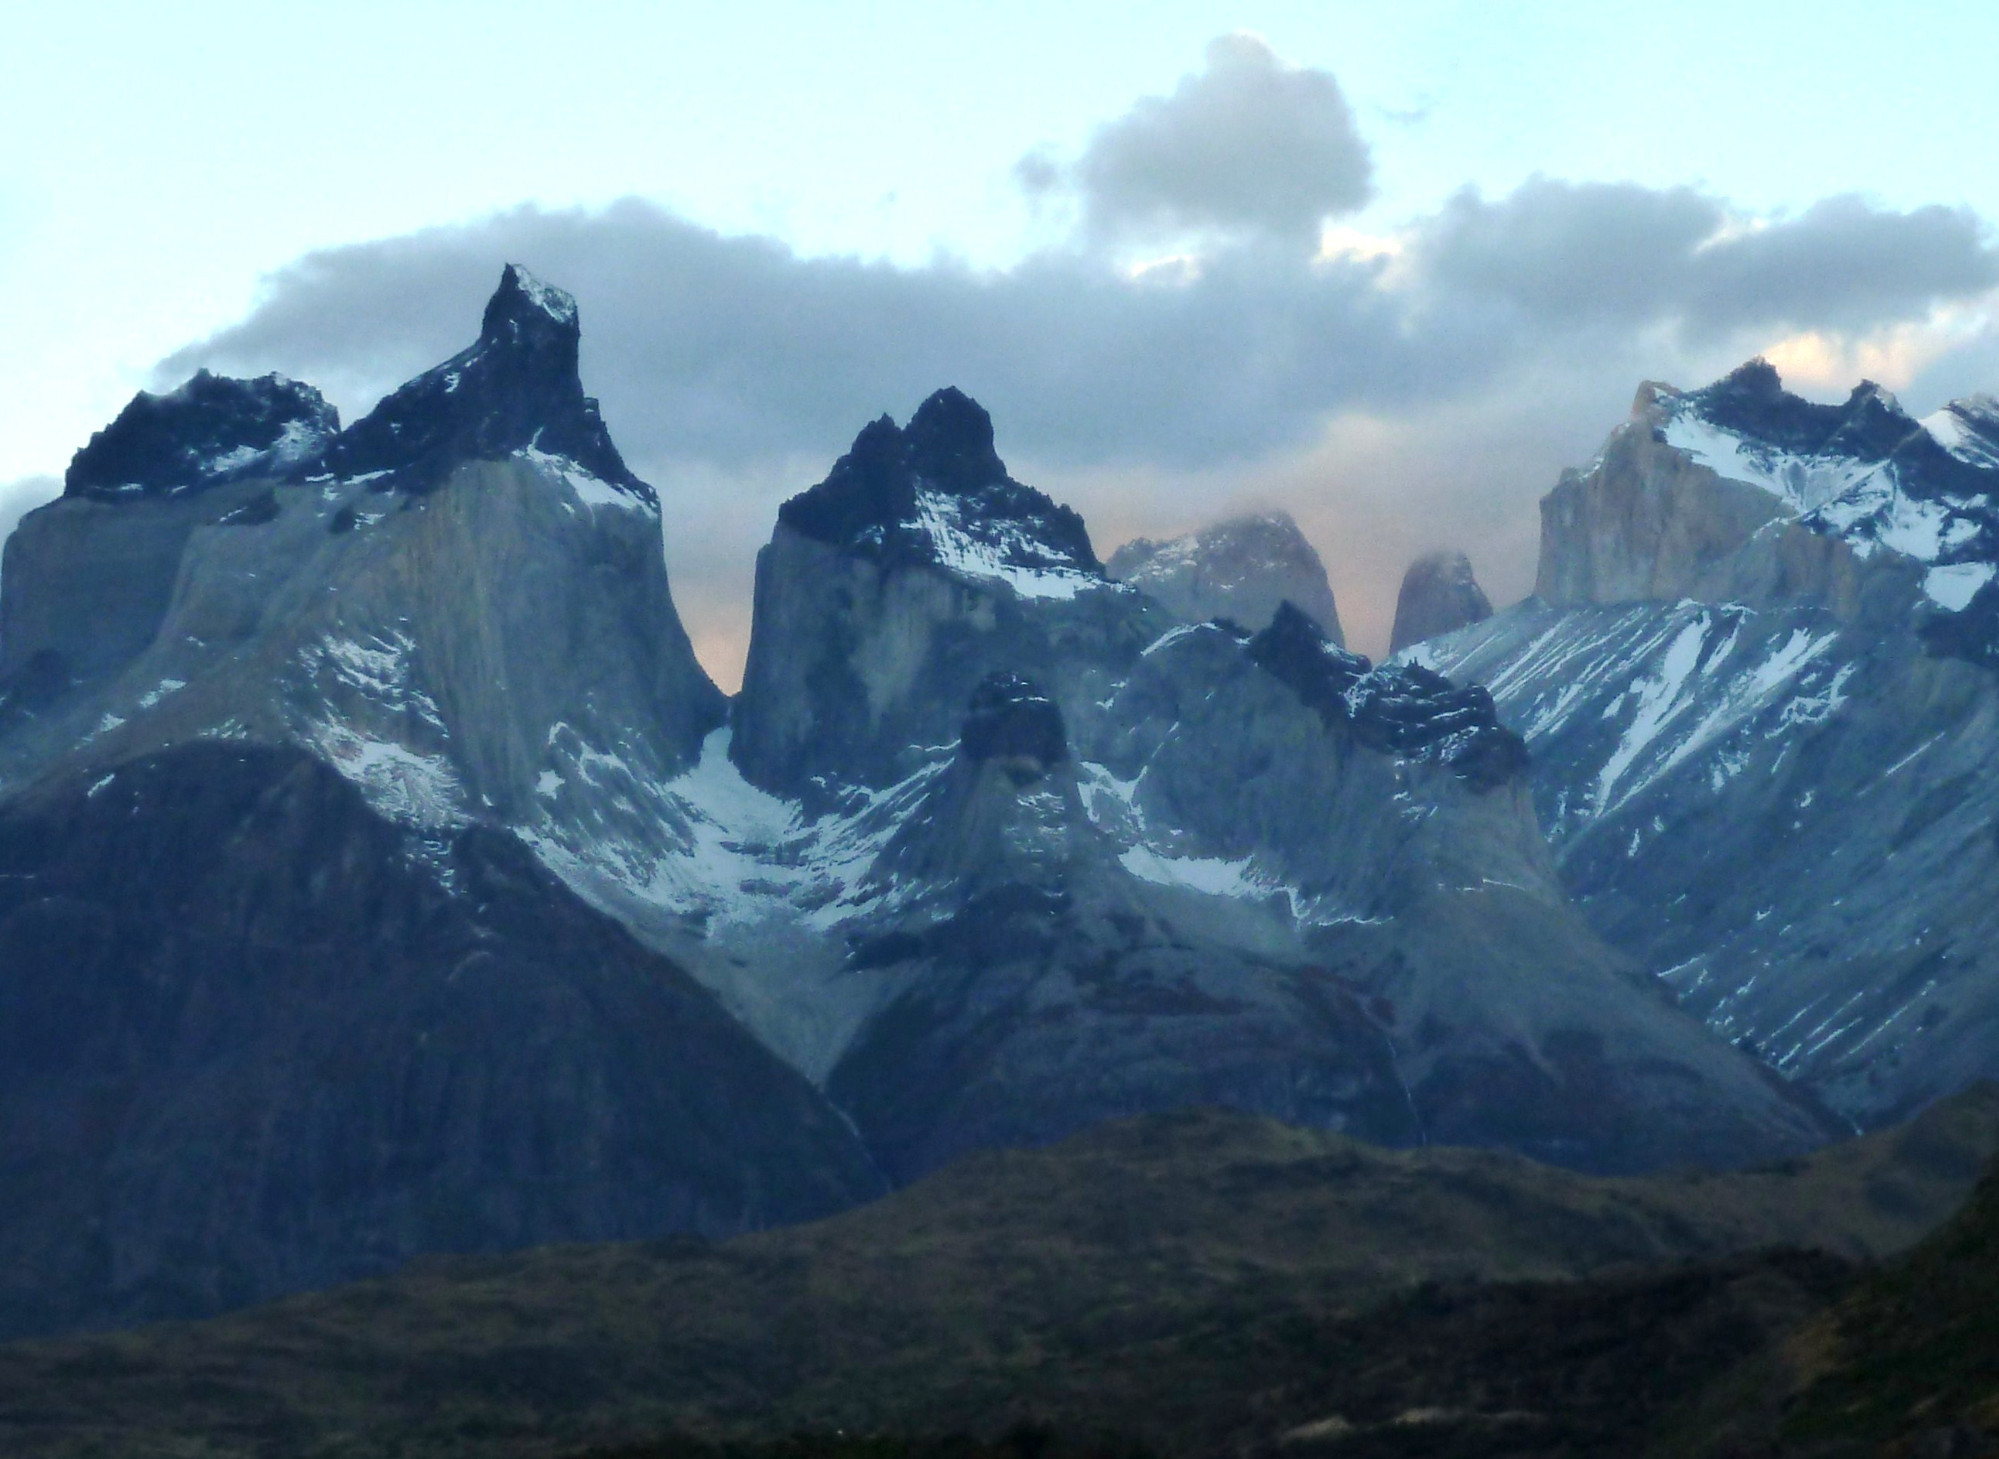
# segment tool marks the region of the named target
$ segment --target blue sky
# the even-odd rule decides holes
[[[1136,265],[1169,258],[1201,270],[1211,297],[1279,311],[1288,258],[1259,274],[1264,217],[1139,208],[1159,179],[1110,146],[1191,83],[1221,76],[1211,42],[1242,31],[1260,38],[1244,87],[1327,77],[1351,124],[1326,145],[1357,144],[1367,200],[1328,206],[1327,254],[1427,275],[1385,334],[1358,328],[1324,359],[1297,345],[1230,410],[1143,442],[1148,395],[1071,381],[1059,406],[1026,386],[1036,340],[989,359],[963,342],[1007,314],[910,314],[935,347],[862,339],[841,361],[910,352],[849,392],[788,381],[772,397],[811,402],[776,432],[752,410],[720,410],[760,434],[730,441],[665,398],[688,381],[615,336],[585,365],[628,452],[683,508],[667,550],[699,641],[726,679],[747,609],[748,560],[780,496],[809,483],[870,413],[913,408],[918,379],[962,367],[988,382],[1004,452],[1019,474],[1082,505],[1104,550],[1132,531],[1169,531],[1235,506],[1286,505],[1315,537],[1363,643],[1378,635],[1402,560],[1454,528],[1501,599],[1531,578],[1534,496],[1618,420],[1640,375],[1712,371],[1766,349],[1801,388],[1838,395],[1864,370],[1929,407],[1940,395],[1999,386],[1991,297],[1973,278],[1999,207],[1992,55],[1999,54],[1999,7],[1963,5],[916,5],[8,5],[0,67],[0,268],[11,300],[0,384],[0,499],[32,500],[75,448],[171,358],[318,379],[351,415],[398,370],[450,351],[477,323],[473,287],[515,246],[570,265],[586,317],[639,328],[651,291],[620,295],[611,280],[716,254],[703,239],[770,239],[785,261],[775,274],[718,273],[745,289],[768,277],[837,324],[847,296],[805,268],[815,260],[880,266],[868,290],[959,291],[1058,325]],[[1618,258],[1679,226],[1705,241],[1765,230],[1829,281],[1787,313],[1753,308],[1773,266],[1755,263],[1633,303],[1675,259]],[[335,254],[336,285],[291,268],[304,257],[423,233],[462,262],[465,285],[380,350],[327,325],[330,309],[364,323],[412,250]],[[1053,327],[1049,343],[1114,373],[1128,299],[1076,340]],[[1377,345],[1448,315],[1431,348],[1369,368]],[[787,357],[779,341],[752,358],[774,372],[846,369],[823,352]],[[1199,356],[1199,330],[1229,317],[1218,302],[1175,318],[1174,346]],[[1185,105],[1159,165],[1213,114]],[[601,222],[629,198],[651,206],[650,221]],[[1455,367],[1453,353],[1500,353],[1484,373]],[[1284,374],[1351,370],[1340,390]],[[1039,284],[1060,262],[1062,310]],[[493,222],[528,203],[543,223]],[[1265,420],[1258,401],[1296,398]],[[1032,156],[1047,186],[1023,187]]]

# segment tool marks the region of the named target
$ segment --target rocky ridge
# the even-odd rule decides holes
[[[578,367],[580,327],[576,300],[510,264],[485,309],[479,339],[462,352],[403,385],[330,443],[323,459],[300,466],[296,475],[368,480],[379,490],[427,491],[439,486],[453,469],[468,461],[505,459],[522,452],[567,462],[591,479],[656,510],[657,499],[651,488],[631,473],[604,427],[596,400],[583,394]]]
[[[169,395],[140,392],[113,421],[76,452],[65,478],[65,496],[112,500],[138,495],[176,495],[231,481],[279,477],[320,459],[339,431],[338,414],[316,389],[274,374],[250,381],[219,377],[203,370]]]
[[[1045,498],[1005,476],[985,413],[948,391],[921,406],[904,433],[943,460],[977,465],[951,480],[967,535],[1026,546],[974,556],[913,526],[936,472],[878,421],[821,484],[786,505],[759,565],[750,667],[732,718],[731,760],[756,789],[788,805],[789,846],[868,847],[833,884],[798,887],[787,906],[722,897],[709,924],[709,953],[674,944],[693,966],[714,968],[717,943],[746,964],[785,923],[822,934],[790,939],[786,1006],[771,1008],[754,974],[715,972],[722,995],[831,1090],[899,1178],[983,1144],[1042,1140],[1118,1110],[1215,1101],[1384,1138],[1518,1142],[1561,1159],[1646,1162],[1638,1148],[1693,1137],[1677,1113],[1641,1136],[1635,1048],[1729,1102],[1791,1128],[1775,1087],[1736,1084],[1607,961],[1562,906],[1521,793],[1523,758],[1481,691],[1347,654],[1293,607],[1260,633],[1181,621],[1144,592],[1110,580]],[[1607,1123],[1589,1133],[1563,1129],[1554,1079],[1499,1120],[1475,1091],[1495,1077],[1543,1087],[1521,1045],[1486,1042],[1489,1027],[1524,1018],[1531,1046],[1566,1026],[1622,1029],[1600,1067]],[[1562,967],[1560,996],[1510,1013],[1500,965]],[[1471,975],[1465,950],[1490,938],[1511,950]],[[1001,726],[1034,749],[988,754]],[[1563,1066],[1559,1035],[1537,1055]],[[826,1010],[816,1029],[798,1020],[814,1004]],[[773,844],[765,864],[800,864]],[[829,958],[826,931],[849,949]]]

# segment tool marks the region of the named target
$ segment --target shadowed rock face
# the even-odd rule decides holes
[[[1527,770],[1527,751],[1518,735],[1500,724],[1490,693],[1478,683],[1459,688],[1441,675],[1420,665],[1371,665],[1366,657],[1340,650],[1299,610],[1287,603],[1280,607],[1270,626],[1248,642],[1249,657],[1285,683],[1330,726],[1347,726],[1362,744],[1378,750],[1447,766],[1477,792],[1492,791],[1506,784]]]
[[[1023,771],[1033,778],[1067,758],[1066,734],[1059,708],[1030,682],[1017,674],[997,673],[982,681],[972,698],[959,741],[965,754],[976,762],[997,759],[1021,762]]]
[[[1426,640],[1487,619],[1493,614],[1491,604],[1477,583],[1467,556],[1461,552],[1437,552],[1418,559],[1408,567],[1400,588],[1391,639],[1391,654]]]
[[[1225,618],[1255,630],[1267,626],[1283,601],[1290,601],[1316,622],[1335,645],[1345,645],[1334,599],[1321,560],[1287,513],[1277,512],[1229,519],[1162,543],[1140,538],[1117,549],[1106,566],[1110,576],[1139,588],[1179,616],[1195,623]]]
[[[571,895],[510,836],[476,826],[427,851],[373,813],[341,776],[297,751],[208,743],[69,778],[0,805],[0,1334],[203,1314],[286,1292],[387,1272],[418,1254],[697,1231],[714,1236],[829,1213],[879,1189],[858,1144],[824,1100],[741,1030],[694,981]]]
[[[182,494],[227,481],[274,478],[318,458],[339,429],[338,414],[315,389],[273,374],[250,381],[216,376],[204,370],[169,395],[139,393],[115,419],[75,454],[65,478],[65,496],[111,501]]]

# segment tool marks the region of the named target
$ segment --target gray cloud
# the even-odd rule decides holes
[[[1490,203],[1470,188],[1456,195],[1417,235],[1416,260],[1425,278],[1453,302],[1463,298],[1512,304],[1533,317],[1552,322],[1592,319],[1627,323],[1651,318],[1684,295],[1686,265],[1697,247],[1719,230],[1726,217],[1720,205],[1689,188],[1654,190],[1634,184],[1573,184],[1536,177],[1503,199]]]
[[[1825,199],[1793,218],[1746,226],[1720,201],[1690,188],[1651,190],[1635,184],[1576,184],[1536,177],[1497,202],[1463,191],[1417,233],[1418,267],[1447,307],[1507,305],[1542,323],[1634,325],[1666,319],[1703,338],[1756,327],[1858,331],[1923,314],[1933,302],[1975,294],[1999,285],[1999,255],[1985,244],[1985,227],[1973,212],[1931,206],[1904,213],[1880,209],[1853,195]]]
[[[1927,362],[1908,384],[1905,394],[1909,400],[1930,404],[1977,394],[1999,395],[1999,315],[1987,317],[1982,327]]]
[[[639,201],[596,212],[521,209],[469,224],[311,254],[273,276],[248,319],[162,363],[163,386],[203,365],[242,375],[278,370],[326,387],[347,412],[468,343],[503,262],[516,259],[580,297],[586,378],[633,467],[663,489],[674,590],[710,665],[726,682],[741,659],[753,558],[780,499],[817,479],[863,423],[885,410],[901,417],[938,385],[958,384],[989,406],[1015,472],[1080,507],[1106,550],[1127,534],[1173,532],[1237,506],[1286,505],[1313,534],[1364,645],[1372,621],[1384,631],[1395,578],[1413,550],[1468,543],[1497,596],[1531,582],[1536,496],[1618,422],[1640,377],[1702,383],[1798,326],[1864,331],[1923,317],[1933,299],[1972,296],[1993,283],[1993,257],[1972,217],[1939,209],[1895,214],[1843,199],[1746,231],[1725,204],[1693,191],[1535,181],[1492,203],[1468,193],[1408,230],[1401,262],[1310,261],[1285,241],[1237,241],[1173,277],[1130,276],[1090,250],[1047,253],[1000,272],[800,257],[769,239],[722,236]]]
[[[846,259],[802,259],[764,238],[724,238],[641,202],[624,202],[601,213],[518,210],[472,225],[316,253],[278,273],[248,320],[163,362],[162,385],[203,366],[240,373],[274,369],[318,383],[351,408],[467,343],[504,260],[516,260],[577,293],[583,310],[585,376],[628,454],[737,463],[841,448],[861,423],[886,409],[901,411],[939,385],[954,382],[984,401],[1040,459],[1076,464],[1142,460],[1191,465],[1263,453],[1312,438],[1329,408],[1379,406],[1463,385],[1507,353],[1502,343],[1441,320],[1420,336],[1405,331],[1402,307],[1368,263],[1311,264],[1287,253],[1245,247],[1218,255],[1187,284],[1134,280],[1090,256],[1044,255],[998,275],[942,264],[912,270]]]
[[[1313,243],[1323,218],[1359,208],[1370,196],[1371,158],[1335,77],[1322,70],[1287,67],[1258,37],[1235,33],[1210,42],[1204,71],[1185,77],[1169,96],[1141,98],[1126,115],[1098,129],[1068,176],[1083,198],[1085,226],[1098,238],[1156,237],[1211,230],[1260,233]],[[1031,191],[1049,191],[1061,177],[1048,158],[1030,153],[1017,168],[1018,179]]]
[[[1985,244],[1986,227],[1971,210],[1929,206],[1902,213],[1876,209],[1858,196],[1842,196],[1819,201],[1798,217],[1725,238],[1700,251],[1693,261],[1688,317],[1714,331],[1750,322],[1862,331],[1884,321],[1920,313],[1935,301],[1962,297],[1999,285],[1999,254]]]

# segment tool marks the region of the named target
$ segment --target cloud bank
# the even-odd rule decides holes
[[[748,609],[749,564],[779,499],[817,479],[863,423],[886,410],[901,417],[938,385],[957,384],[989,406],[1011,465],[1085,510],[1105,551],[1128,532],[1171,532],[1240,505],[1286,505],[1315,536],[1360,643],[1384,637],[1396,576],[1414,550],[1467,545],[1497,598],[1523,591],[1532,574],[1534,498],[1620,418],[1640,377],[1700,383],[1755,352],[1809,336],[1822,356],[1928,348],[1924,379],[1993,357],[1990,331],[1931,348],[1922,332],[1938,314],[1985,309],[1999,283],[1999,256],[1978,216],[1950,208],[1886,209],[1858,196],[1831,197],[1791,216],[1755,217],[1702,190],[1535,178],[1497,199],[1469,191],[1359,247],[1321,247],[1321,225],[1364,204],[1372,184],[1369,151],[1331,74],[1286,66],[1254,37],[1218,39],[1203,69],[1098,130],[1075,159],[1032,153],[1015,171],[1030,192],[1069,199],[1081,221],[1068,242],[999,272],[800,256],[769,238],[724,236],[639,199],[591,212],[518,209],[471,223],[314,253],[276,273],[250,317],[162,362],[162,386],[201,366],[246,375],[275,369],[320,384],[349,413],[468,342],[504,261],[518,261],[576,293],[583,308],[585,376],[628,459],[666,495],[676,595],[720,677],[730,679]],[[1137,241],[1172,254],[1161,267],[1132,267]]]

